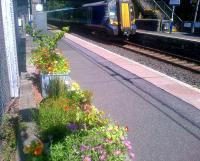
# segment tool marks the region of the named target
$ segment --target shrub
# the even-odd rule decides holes
[[[70,135],[66,136],[66,137],[63,141],[56,143],[52,144],[51,148],[50,159],[50,160],[55,161],[62,161],[66,160],[71,161],[92,160],[97,161],[101,160],[118,161],[131,160],[134,154],[131,152],[132,148],[129,141],[124,137],[126,134],[125,130],[121,128],[114,126],[109,125],[111,126],[106,127],[94,128],[90,130],[84,131],[78,131]]]
[[[38,122],[39,120],[39,126],[41,133],[42,138],[47,141],[48,141],[49,137],[53,137],[54,140],[59,139],[63,137],[67,132],[66,130],[66,126],[69,122],[69,118],[67,113],[64,109],[64,108],[67,104],[66,103],[65,98],[60,98],[56,99],[52,98],[48,98],[45,100],[40,104]]]
[[[70,71],[69,63],[68,62],[66,58],[64,58],[64,56],[56,54],[55,52],[51,53],[49,51],[47,48],[44,48],[40,47],[33,51],[32,50],[31,60],[30,60],[33,65],[36,66],[37,69],[40,69],[41,72],[45,74],[58,74],[69,73]]]
[[[31,59],[31,63],[36,66],[36,68],[40,69],[41,72],[45,74],[59,74],[68,73],[70,72],[69,65],[69,64],[66,58],[60,54],[57,54],[56,49],[58,41],[62,38],[65,32],[69,32],[69,28],[67,27],[63,27],[64,31],[59,32],[57,33],[53,36],[45,34],[42,34],[41,31],[31,27],[32,26],[27,25],[26,28],[27,32],[33,37],[35,42],[38,44],[37,48],[33,51],[32,52]]]

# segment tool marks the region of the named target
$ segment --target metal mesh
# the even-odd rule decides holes
[[[7,63],[6,59],[5,44],[4,36],[3,25],[2,15],[1,0],[0,2],[0,34],[1,32],[0,41],[0,119],[4,109],[4,108],[6,104],[10,99],[10,90],[8,74]]]

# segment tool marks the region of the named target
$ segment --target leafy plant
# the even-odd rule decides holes
[[[64,81],[59,79],[60,78],[55,78],[51,80],[50,81],[46,92],[48,93],[48,97],[53,98],[66,97],[67,91],[68,90],[66,85]]]
[[[71,161],[71,160],[75,161],[86,160],[94,160],[96,161],[101,160],[118,161],[131,160],[134,155],[129,149],[131,149],[132,148],[128,141],[123,141],[126,139],[122,136],[126,135],[124,129],[120,128],[118,128],[114,131],[118,134],[115,135],[115,140],[108,138],[106,133],[109,133],[109,128],[111,127],[103,127],[101,128],[94,128],[90,130],[84,131],[78,131],[70,135],[66,136],[66,137],[62,142],[54,143],[51,146],[50,160],[55,161],[62,161],[67,160]],[[127,146],[128,144],[129,148],[128,150]]]
[[[64,31],[59,32],[52,36],[51,35],[43,34],[42,34],[40,30],[30,27],[32,26],[27,25],[26,29],[29,34],[33,37],[38,46],[34,51],[32,51],[31,59],[31,63],[41,70],[42,73],[47,74],[61,74],[70,72],[69,65],[68,61],[67,60],[63,55],[59,54],[57,54],[56,49],[58,41],[62,38],[65,32],[69,32],[69,27],[64,27],[63,29]]]
[[[69,73],[70,71],[69,63],[68,62],[66,58],[64,58],[64,56],[56,54],[55,52],[51,54],[50,54],[48,49],[46,48],[37,48],[37,49],[33,51],[31,56],[31,60],[30,60],[32,64],[36,66],[36,68],[40,69],[41,72],[45,74],[58,74]]]
[[[39,122],[39,126],[41,133],[41,135],[44,140],[48,140],[50,138],[48,137],[53,137],[55,140],[61,138],[66,135],[67,129],[66,131],[66,126],[69,122],[68,114],[67,113],[64,109],[64,108],[67,104],[65,100],[65,98],[60,98],[56,99],[52,98],[48,98],[42,102],[39,109],[39,118],[38,116]]]
[[[14,116],[10,114],[5,114],[3,117],[2,123],[0,127],[0,142],[2,143],[0,151],[0,159],[3,161],[10,161],[15,160],[15,154],[17,145],[16,144],[16,131],[17,117]]]

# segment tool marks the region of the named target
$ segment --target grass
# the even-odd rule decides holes
[[[13,114],[5,114],[3,117],[2,123],[0,129],[0,140],[1,144],[0,155],[0,160],[3,161],[15,161],[16,153],[17,142],[16,137],[17,119],[17,117],[12,115]]]

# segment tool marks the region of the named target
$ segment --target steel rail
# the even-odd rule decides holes
[[[134,52],[134,53],[144,55],[152,58],[155,59],[166,62],[167,63],[172,64],[174,65],[196,73],[200,73],[200,61],[185,57],[171,53],[170,53],[156,49],[136,44],[126,40],[121,41],[123,42],[117,42],[119,43],[112,42],[112,45],[114,45],[127,50]]]

